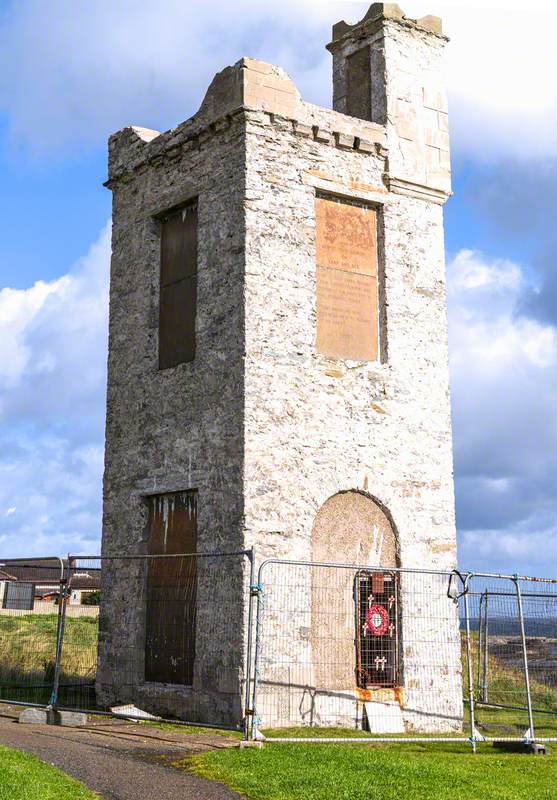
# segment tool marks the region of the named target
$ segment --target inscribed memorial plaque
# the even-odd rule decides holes
[[[316,198],[316,220],[317,234],[316,249],[317,273],[317,352],[328,356],[356,360],[373,361],[378,358],[378,310],[376,214],[373,208],[360,206],[331,199]]]

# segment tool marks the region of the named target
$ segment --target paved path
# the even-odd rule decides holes
[[[180,734],[111,719],[96,719],[86,728],[66,728],[43,725],[24,725],[16,722],[21,709],[0,705],[0,744],[26,751],[55,766],[76,778],[108,800],[232,800],[241,797],[217,783],[202,779],[170,766],[171,762],[206,750],[234,746],[235,742],[212,734],[192,735],[185,736]]]

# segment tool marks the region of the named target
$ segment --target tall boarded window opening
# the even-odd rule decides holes
[[[194,202],[161,218],[160,304],[159,309],[159,369],[165,369],[195,359],[196,343],[197,268],[197,231],[198,219],[197,202]]]
[[[378,361],[379,353],[378,262],[377,255],[377,214],[374,208],[368,205],[325,196],[316,196],[317,335],[317,352],[330,357],[364,361]]]
[[[147,580],[146,623],[145,680],[150,681],[186,685],[192,685],[195,653],[197,583],[197,571],[196,558],[181,557],[149,559]],[[197,545],[197,490],[154,496],[148,499],[149,507],[148,555],[166,555],[195,553]]]
[[[371,95],[371,55],[369,47],[364,47],[350,55],[347,59],[347,103],[346,114],[365,120],[372,120]]]

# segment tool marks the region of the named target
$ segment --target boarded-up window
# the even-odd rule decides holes
[[[364,47],[349,56],[346,63],[347,73],[347,99],[346,114],[365,120],[371,120],[371,68],[370,47]]]
[[[358,686],[365,689],[376,687],[394,687],[400,683],[398,672],[398,598],[397,573],[362,571],[357,574],[355,581],[356,613],[357,670],[356,670]]]
[[[162,218],[161,223],[161,258],[160,281],[159,334],[159,368],[163,369],[194,360],[196,345],[195,329],[197,294],[197,203],[192,203]]]
[[[317,323],[317,352],[332,357],[373,362],[378,359],[378,286],[377,263],[377,226],[376,211],[370,206],[338,200],[330,197],[318,196],[316,200]]]
[[[27,582],[8,582],[6,585],[3,603],[3,608],[11,610],[33,610],[34,606],[34,600],[35,584]]]
[[[196,552],[197,542],[197,491],[189,491],[179,493],[156,496],[149,499],[149,554],[169,556],[183,554],[177,557],[149,559],[147,581],[145,678],[150,681],[187,685],[192,685],[195,653],[197,580],[196,559],[182,555]]]

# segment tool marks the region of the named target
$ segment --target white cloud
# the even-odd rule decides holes
[[[529,282],[520,266],[509,261],[488,259],[480,253],[463,249],[448,265],[448,287],[453,418],[457,491],[457,519],[461,533],[460,562],[467,567],[508,569],[530,564],[530,571],[552,572],[552,556],[557,555],[555,520],[557,516],[557,419],[554,411],[557,394],[557,329],[516,313],[517,305]],[[548,543],[540,550],[541,542]]]
[[[34,150],[57,150],[61,156],[68,145],[101,145],[110,131],[131,123],[157,128],[167,128],[190,116],[197,108],[214,73],[246,54],[283,65],[293,76],[306,99],[328,105],[331,97],[330,56],[324,49],[332,23],[344,17],[353,22],[362,17],[370,4],[301,0],[272,0],[264,4],[253,0],[218,0],[202,5],[176,0],[161,0],[156,4],[142,0],[103,1],[76,3],[71,0],[31,0],[19,4],[11,1],[0,30],[0,102],[9,114],[15,139],[27,142]],[[445,0],[408,0],[401,4],[409,17],[439,13],[452,40],[447,50],[447,78],[450,92],[453,142],[459,150],[476,159],[510,155],[527,159],[553,152],[557,126],[557,83],[547,77],[557,73],[557,52],[553,39],[557,7],[538,2],[534,13],[516,0],[462,3]],[[535,25],[535,35],[524,35],[529,25]]]
[[[25,290],[4,289],[0,294],[0,340],[2,349],[0,375],[0,506],[7,509],[0,527],[0,547],[3,555],[58,554],[68,550],[97,549],[100,536],[100,517],[103,450],[106,348],[108,297],[108,268],[110,253],[110,228],[108,224],[87,254],[67,275],[49,283],[39,282]]]

